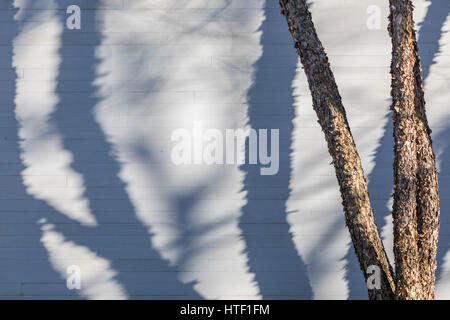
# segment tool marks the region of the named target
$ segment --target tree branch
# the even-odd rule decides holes
[[[439,204],[437,170],[435,164],[435,157],[432,146],[431,134],[425,112],[425,103],[421,72],[422,70],[417,47],[416,34],[414,29],[413,6],[410,0],[390,0],[390,21],[389,30],[392,40],[392,62],[391,66],[393,107],[394,113],[394,204],[393,208],[394,228],[394,249],[396,265],[397,290],[396,294],[398,299],[434,299],[436,256],[439,226]]]

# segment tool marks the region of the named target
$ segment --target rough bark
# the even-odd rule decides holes
[[[374,299],[393,299],[395,290],[393,273],[379,235],[369,197],[368,190],[361,163],[348,123],[345,110],[325,51],[317,35],[309,10],[304,0],[279,0],[282,14],[286,16],[287,23],[306,74],[313,100],[313,105],[326,139],[329,152],[333,159],[336,174],[340,187],[346,221],[360,266],[367,281],[370,274],[367,273],[368,267],[374,265],[379,267],[381,271],[381,288],[377,290],[369,289],[369,298]]]
[[[417,47],[413,16],[413,6],[410,0],[390,0],[390,21],[389,30],[392,40],[392,66],[391,64],[394,134],[394,204],[393,208],[394,228],[394,250],[396,266],[396,295],[398,299],[434,299],[436,256],[439,226],[439,202],[437,172],[435,164],[435,157],[432,146],[431,133],[425,113],[424,91],[422,86],[421,65]]]

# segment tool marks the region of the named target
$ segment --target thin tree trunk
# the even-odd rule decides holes
[[[328,144],[329,152],[333,159],[336,174],[340,187],[346,221],[360,266],[367,281],[369,277],[368,270],[369,266],[378,266],[381,271],[381,287],[378,291],[369,289],[369,298],[374,299],[394,299],[395,286],[392,269],[390,265],[377,229],[369,197],[368,190],[361,163],[347,120],[345,110],[326,54],[317,34],[308,8],[305,0],[279,0],[282,14],[286,16],[288,25],[307,77],[313,100],[313,105]]]
[[[421,67],[417,46],[413,15],[413,6],[410,0],[390,0],[390,22],[389,29],[392,40],[392,63],[391,67],[393,108],[394,112],[394,204],[393,208],[394,228],[394,248],[396,267],[396,294],[398,299],[434,299],[436,259],[436,255],[439,226],[439,202],[437,173],[429,126],[426,118],[424,92],[422,84]]]

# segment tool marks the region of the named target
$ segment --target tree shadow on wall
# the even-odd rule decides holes
[[[243,207],[239,224],[246,247],[249,271],[253,273],[263,299],[285,299],[296,298],[311,299],[312,291],[306,272],[306,267],[296,249],[287,219],[286,203],[290,194],[292,140],[294,112],[294,99],[292,91],[292,83],[295,76],[298,59],[284,21],[278,9],[270,9],[268,0],[265,6],[265,19],[260,29],[262,33],[261,44],[263,51],[262,55],[254,66],[255,71],[253,84],[248,93],[248,124],[253,130],[265,129],[280,129],[280,145],[279,172],[275,175],[261,175],[259,165],[242,164],[241,169],[245,174],[243,191],[246,191],[247,204]],[[286,44],[286,50],[280,55],[279,44]],[[249,145],[247,140],[246,153],[248,157]]]
[[[0,115],[2,122],[0,129],[0,197],[1,201],[0,212],[0,299],[77,299],[76,293],[67,289],[66,280],[55,271],[49,262],[48,254],[41,242],[41,219],[46,217],[48,213],[59,214],[44,202],[29,195],[24,184],[22,174],[25,168],[22,162],[20,145],[23,140],[19,136],[19,123],[14,111],[16,88],[16,82],[24,79],[18,77],[16,68],[12,67],[14,54],[13,47],[13,41],[22,29],[14,17],[18,10],[12,4],[2,12],[2,22],[7,26],[2,33],[0,56],[0,63],[2,70],[1,80],[2,92],[0,96]]]
[[[57,91],[59,98],[59,102],[53,118],[64,138],[64,147],[73,154],[72,167],[84,177],[85,197],[89,200],[91,213],[95,216],[98,225],[94,227],[85,227],[70,219],[58,217],[58,223],[54,223],[55,229],[65,235],[68,240],[87,247],[98,255],[110,261],[111,267],[116,273],[115,280],[123,286],[129,299],[166,297],[186,299],[202,299],[193,288],[194,283],[182,283],[178,278],[177,269],[168,264],[151,244],[152,235],[136,217],[136,210],[125,189],[126,185],[119,177],[120,163],[111,144],[110,144],[95,117],[94,108],[100,102],[94,82],[97,76],[96,70],[101,61],[96,54],[96,50],[102,41],[102,34],[96,28],[94,32],[85,32],[63,28]],[[87,11],[94,15],[91,22],[95,23],[99,9],[100,0],[91,0]],[[74,81],[78,76],[82,76],[82,81]],[[65,15],[61,22],[65,25]],[[78,55],[81,59],[73,59]],[[53,217],[48,217],[50,223]]]

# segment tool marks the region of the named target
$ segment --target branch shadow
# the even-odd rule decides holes
[[[22,174],[25,168],[22,162],[20,145],[23,140],[19,136],[20,123],[16,116],[15,108],[16,83],[20,80],[16,69],[13,65],[14,54],[13,43],[17,35],[22,31],[22,27],[15,18],[18,9],[12,3],[2,10],[2,22],[8,26],[2,34],[2,40],[0,52],[0,62],[2,70],[0,106],[0,115],[2,122],[0,129],[0,152],[2,156],[0,160],[0,200],[2,204],[0,208],[0,220],[2,227],[0,233],[0,299],[78,299],[77,294],[67,289],[65,279],[55,271],[49,261],[48,253],[42,245],[41,219],[46,217],[47,213],[58,214],[54,209],[48,206],[45,202],[35,198],[28,193],[23,180]]]
[[[426,15],[422,23],[419,24],[420,28],[418,43],[420,58],[421,56],[422,68],[422,76],[425,88],[429,77],[431,67],[436,63],[436,59],[441,51],[439,40],[443,37],[444,32],[443,28],[449,14],[450,7],[448,2],[436,0],[430,0],[431,2]]]
[[[290,195],[292,140],[294,112],[294,99],[292,91],[292,83],[295,76],[298,58],[295,51],[290,48],[286,48],[287,56],[283,55],[283,69],[273,65],[275,61],[280,58],[275,46],[269,45],[285,39],[287,43],[291,43],[285,24],[277,10],[269,9],[268,0],[265,6],[265,20],[260,28],[262,33],[261,44],[263,51],[262,55],[254,66],[255,71],[253,84],[248,93],[248,125],[253,129],[280,129],[280,167],[277,175],[267,176],[260,175],[260,166],[246,164],[239,167],[245,174],[243,190],[246,194],[247,203],[242,209],[239,225],[246,248],[249,269],[255,276],[255,280],[259,287],[260,293],[264,299],[287,299],[300,297],[306,299],[312,299],[312,291],[307,274],[306,267],[295,246],[287,217],[286,202]],[[273,116],[279,114],[279,108],[288,109],[288,113],[283,110],[283,116],[277,116],[280,120],[278,127],[274,127]],[[271,104],[265,102],[266,98],[276,95],[278,104]],[[278,27],[274,14],[278,16],[280,23]],[[246,144],[246,151],[247,157],[249,148],[247,139]]]

